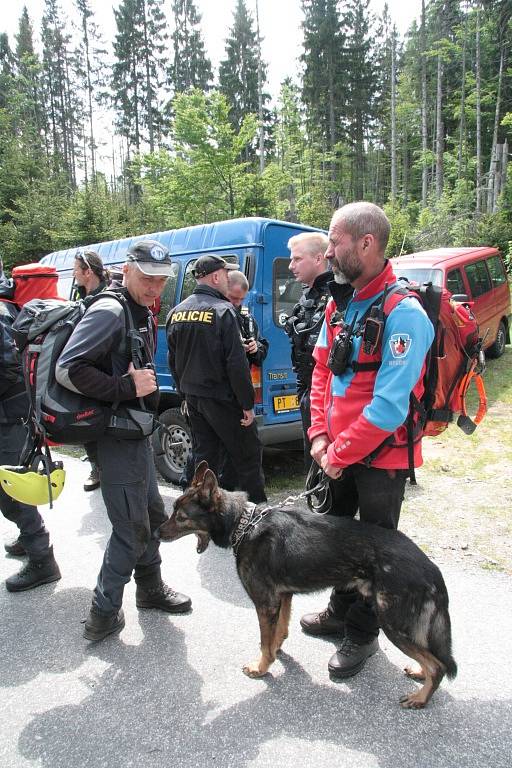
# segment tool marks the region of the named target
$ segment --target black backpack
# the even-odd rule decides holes
[[[23,306],[13,325],[13,335],[21,357],[26,389],[30,403],[29,426],[34,436],[57,443],[76,444],[94,441],[106,432],[117,410],[118,404],[109,405],[68,389],[59,384],[55,377],[56,363],[73,331],[91,305],[101,299],[108,297],[116,299],[123,307],[126,325],[126,338],[130,348],[130,355],[135,367],[141,367],[141,340],[135,328],[127,300],[121,293],[106,291],[84,300],[76,301],[64,301],[52,299],[33,299]],[[117,421],[122,419],[121,413]]]

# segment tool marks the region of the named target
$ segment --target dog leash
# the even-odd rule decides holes
[[[297,495],[288,497],[278,505],[268,506],[258,511],[256,505],[248,501],[235,529],[231,535],[230,540],[235,557],[243,539],[251,529],[255,528],[270,511],[279,507],[290,505],[305,498],[310,509],[317,514],[326,514],[331,510],[332,497],[328,477],[316,464],[316,468],[312,474],[313,464],[306,481],[306,490]],[[308,488],[308,484],[318,475],[319,479],[314,487]]]
[[[332,507],[332,495],[330,479],[314,460],[311,464],[306,480],[306,490],[299,495],[295,500],[305,498],[311,511],[323,515],[329,513]]]

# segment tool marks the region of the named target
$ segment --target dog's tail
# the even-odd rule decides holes
[[[438,609],[432,619],[430,630],[429,645],[431,651],[438,660],[442,662],[446,669],[446,674],[449,679],[454,679],[457,674],[457,665],[452,655],[451,622],[447,607]]]

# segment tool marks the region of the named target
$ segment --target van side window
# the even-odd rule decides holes
[[[197,282],[192,274],[192,270],[194,267],[196,259],[195,259],[187,263],[184,277],[180,300],[175,302],[177,304],[190,296],[197,286]],[[225,261],[239,265],[239,261],[236,255],[219,254]]]
[[[194,290],[197,284],[195,279],[192,274],[192,270],[195,263],[195,259],[187,264],[183,282],[180,300],[175,303],[179,303],[190,296]]]
[[[482,295],[491,289],[491,283],[489,274],[486,266],[485,261],[479,261],[465,267],[465,271],[467,276],[473,298],[475,298]]]
[[[447,275],[446,282],[446,286],[447,290],[454,294],[466,294],[466,289],[459,269],[451,270]]]
[[[74,287],[74,281],[72,272],[67,271],[59,273],[58,286],[58,295],[63,298],[67,299],[71,298]]]
[[[494,286],[497,286],[506,283],[507,279],[502,260],[499,255],[496,255],[491,257],[487,260],[487,264],[491,277]]]
[[[160,311],[158,315],[158,325],[165,325],[166,319],[170,309],[175,305],[175,297],[179,271],[179,264],[173,261],[172,266],[172,274],[168,279],[161,297],[161,304]]]
[[[272,292],[273,300],[273,317],[275,324],[283,326],[287,316],[290,315],[295,305],[299,300],[302,294],[302,287],[301,283],[297,281],[289,271],[290,258],[278,258],[274,260],[273,269],[273,288]]]

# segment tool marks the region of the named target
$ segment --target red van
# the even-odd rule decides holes
[[[417,283],[430,282],[437,285],[446,287],[452,294],[465,294],[473,304],[472,308],[478,322],[481,336],[485,337],[484,346],[488,357],[499,357],[504,353],[506,343],[510,343],[511,300],[509,283],[501,254],[496,248],[486,247],[462,247],[460,248],[442,248],[396,257],[391,260],[395,274]]]

